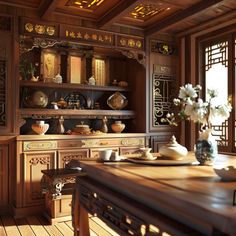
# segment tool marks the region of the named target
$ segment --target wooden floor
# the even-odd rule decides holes
[[[20,219],[15,219],[10,216],[0,216],[0,236],[58,236],[73,236],[73,229],[71,221],[61,222],[54,225],[50,225],[44,217],[40,216],[32,216]],[[120,236],[112,230],[103,222],[99,218],[95,217],[89,217],[90,233],[91,236]]]

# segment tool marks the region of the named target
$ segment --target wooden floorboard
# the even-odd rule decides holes
[[[2,222],[2,220],[0,217],[0,236],[6,236],[6,232]]]
[[[41,224],[39,220],[38,220],[36,216],[29,216],[31,217],[27,217],[26,219],[28,223],[32,229],[34,231],[35,235],[46,236],[50,236]]]
[[[21,235],[28,236],[35,236],[35,234],[31,227],[29,225],[26,219],[27,218],[21,218],[19,219],[15,219],[16,224]]]
[[[50,236],[52,235],[57,236],[63,236],[63,234],[59,231],[57,227],[55,227],[55,225],[48,224],[50,223],[43,217],[41,216],[36,217],[38,218],[38,219],[45,229]]]
[[[42,216],[31,216],[24,218],[15,219],[10,216],[0,216],[0,236],[74,236],[72,223],[71,221],[59,222],[53,225],[49,224],[48,220]],[[90,236],[120,236],[111,229],[102,221],[99,218],[90,216],[89,218],[90,228]]]
[[[7,235],[10,236],[21,236],[21,235],[16,224],[14,220],[11,216],[7,216],[2,218],[3,225]]]

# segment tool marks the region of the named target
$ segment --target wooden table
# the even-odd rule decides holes
[[[233,193],[236,186],[236,182],[222,182],[211,167],[207,166],[153,166],[130,163],[102,163],[81,161],[81,166],[87,174],[87,177],[83,177],[78,181],[77,192],[75,196],[74,214],[75,234],[80,236],[89,235],[87,216],[87,212],[95,214],[116,230],[121,235],[151,235],[148,231],[166,232],[173,235],[236,235],[236,206],[233,206]]]

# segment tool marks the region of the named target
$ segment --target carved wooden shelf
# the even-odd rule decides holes
[[[109,118],[114,118],[127,119],[134,118],[135,116],[135,112],[131,110],[100,110],[84,109],[80,110],[72,109],[60,109],[56,110],[52,109],[41,109],[25,108],[21,108],[23,109],[19,109],[19,115],[23,118],[33,118],[42,117],[46,118],[63,116],[66,118],[86,118],[93,119],[100,118],[106,116]]]
[[[59,89],[78,90],[99,91],[115,91],[126,92],[131,91],[130,88],[125,87],[113,86],[106,86],[88,85],[84,84],[66,83],[56,83],[40,82],[22,81],[24,80],[20,81],[20,86],[23,87],[43,88],[55,89]]]

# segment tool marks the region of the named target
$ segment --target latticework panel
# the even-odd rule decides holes
[[[166,114],[173,111],[173,99],[175,95],[175,90],[174,77],[170,75],[156,74],[154,74],[153,77],[153,125],[154,127],[165,124],[161,122],[161,118],[166,117]]]
[[[227,99],[228,93],[228,59],[228,41],[223,41],[223,42],[211,44],[205,48],[205,68],[206,82],[205,80],[206,89],[217,89],[219,96],[222,100]],[[213,134],[219,146],[225,147],[229,146],[229,133],[228,120],[220,124],[213,124]]]
[[[229,140],[228,135],[229,137],[228,130],[228,121],[223,122],[221,125],[213,125],[213,136],[214,136],[216,141],[219,146],[228,146],[229,144]]]
[[[220,63],[223,65],[228,66],[228,42],[226,41],[224,42],[223,42],[209,46],[205,48],[205,56],[206,60],[205,65],[205,70],[208,71],[212,66],[212,65]]]

